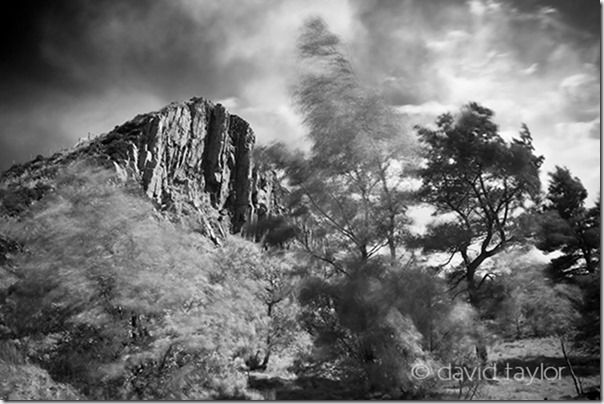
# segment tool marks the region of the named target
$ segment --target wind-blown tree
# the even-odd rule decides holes
[[[392,262],[397,258],[397,245],[401,242],[406,208],[406,195],[402,186],[404,169],[411,156],[411,140],[402,133],[397,116],[377,95],[366,89],[359,83],[351,65],[343,52],[339,38],[330,32],[323,20],[317,18],[306,21],[298,45],[302,70],[294,96],[295,102],[303,117],[313,143],[309,160],[290,171],[295,189],[292,195],[298,218],[302,245],[315,257],[330,264],[340,272],[346,272],[341,258],[351,255],[366,261],[387,246]]]
[[[523,224],[523,214],[530,206],[530,201],[538,197],[540,188],[539,171],[543,158],[535,155],[529,130],[524,124],[518,138],[509,143],[502,138],[493,120],[494,112],[476,103],[470,103],[461,109],[461,113],[455,117],[449,113],[441,115],[436,121],[436,128],[418,127],[418,134],[425,151],[425,166],[418,171],[423,181],[419,193],[422,200],[436,207],[436,214],[443,214],[450,219],[430,226],[425,236],[420,240],[425,252],[448,252],[450,261],[456,256],[461,257],[461,263],[451,280],[456,286],[465,281],[465,290],[470,304],[480,312],[481,302],[479,290],[490,274],[481,272],[481,265],[487,260],[510,246],[523,240],[526,228]],[[483,347],[479,347],[479,356],[487,357]]]
[[[403,133],[397,114],[375,94],[362,86],[343,52],[339,38],[330,32],[323,21],[315,18],[306,22],[298,43],[301,71],[293,98],[308,130],[312,146],[307,158],[291,160],[288,172],[290,180],[291,211],[297,228],[296,236],[300,245],[312,257],[319,276],[306,278],[299,297],[304,306],[301,317],[305,328],[313,335],[316,350],[325,354],[312,358],[315,364],[324,359],[351,378],[361,376],[368,389],[383,391],[392,389],[394,394],[408,394],[412,387],[409,368],[421,350],[420,336],[409,317],[401,313],[392,301],[381,300],[389,271],[397,270],[401,244],[407,219],[405,214],[408,197],[404,175],[413,155],[412,140]],[[397,354],[397,347],[403,347],[401,356]]]
[[[310,362],[311,374],[326,368],[321,375],[349,381],[355,388],[363,386],[370,391],[386,392],[394,398],[415,398],[418,381],[413,379],[410,368],[413,363],[423,356],[422,343],[423,336],[418,331],[411,316],[397,306],[401,294],[395,293],[407,289],[389,270],[390,264],[372,260],[366,263],[358,262],[359,268],[349,277],[340,277],[329,282],[317,277],[307,278],[300,287],[300,302],[307,308],[300,317],[302,324],[315,338],[315,356]]]
[[[567,168],[556,167],[555,171],[550,174],[550,181],[544,211],[540,221],[539,239],[537,244],[538,248],[546,252],[561,251],[562,255],[552,260],[548,269],[550,275],[554,281],[567,280],[577,275],[584,274],[593,274],[599,267],[600,227],[600,219],[599,200],[593,208],[587,209],[585,203],[587,192],[578,178],[572,176]]]
[[[261,302],[268,322],[262,333],[264,337],[264,343],[251,347],[246,347],[242,351],[250,370],[266,370],[272,355],[284,350],[290,346],[295,345],[300,329],[296,321],[298,306],[293,303],[296,272],[293,256],[284,251],[276,251],[271,254],[262,250],[258,245],[243,241],[233,237],[227,239],[221,251],[222,259],[217,271],[212,275],[222,283],[236,284],[245,281],[249,282],[248,290],[253,290],[257,301]],[[249,350],[254,349],[255,354]]]

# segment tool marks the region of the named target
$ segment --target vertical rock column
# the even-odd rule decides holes
[[[231,210],[233,214],[232,222],[233,230],[236,233],[240,231],[248,216],[248,212],[251,208],[251,201],[252,161],[252,153],[255,141],[255,136],[248,123],[237,116],[232,116],[231,119],[230,131],[231,137],[234,141],[235,150],[234,155],[234,160],[235,164],[231,181]]]
[[[212,203],[218,207],[222,207],[226,198],[224,190],[225,174],[228,179],[228,173],[225,173],[225,154],[226,144],[229,122],[229,117],[224,108],[220,104],[215,106],[210,115],[209,120],[202,165],[203,173],[205,180],[205,189],[210,195]]]

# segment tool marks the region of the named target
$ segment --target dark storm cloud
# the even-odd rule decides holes
[[[553,8],[559,12],[564,22],[575,29],[583,32],[583,35],[591,37],[598,40],[601,29],[600,4],[599,0],[574,0],[570,1],[566,0],[510,0],[510,4],[517,8],[522,12],[529,13],[533,13],[544,9]]]
[[[23,1],[8,3],[2,13],[2,52],[5,56],[0,63],[0,89],[4,95],[0,101],[0,169],[5,169],[15,161],[30,158],[32,154],[47,153],[49,149],[69,146],[76,140],[73,133],[65,133],[64,121],[81,113],[81,104],[96,100],[97,108],[109,108],[105,103],[136,93],[142,96],[141,106],[153,105],[157,107],[169,102],[200,95],[213,99],[229,97],[241,92],[241,88],[256,72],[256,63],[245,59],[226,61],[220,56],[229,39],[231,28],[240,33],[251,29],[263,19],[262,8],[240,7],[237,13],[229,5],[207,4],[206,11],[196,14],[182,4],[170,1],[134,1],[84,0],[80,1]],[[110,118],[102,122],[91,122],[90,131],[110,130],[99,126],[111,122]],[[120,119],[126,119],[136,111],[130,105]],[[81,128],[79,136],[86,136],[86,128]]]
[[[0,101],[0,170],[7,168],[14,161],[23,161],[35,155],[71,146],[80,138],[104,132],[137,114],[157,109],[172,101],[198,96],[229,104],[230,111],[243,115],[256,129],[259,140],[285,139],[294,144],[303,144],[301,126],[289,103],[289,81],[295,69],[294,47],[298,28],[309,15],[320,13],[340,34],[351,21],[347,1],[295,0],[270,1],[258,0],[120,0],[36,1],[3,2],[2,23],[2,53],[12,55],[0,62],[0,89],[4,96]]]
[[[81,0],[79,1],[25,2],[12,12],[3,13],[5,20],[16,19],[3,33],[3,48],[17,56],[2,63],[3,76],[23,79],[76,94],[105,89],[109,86],[123,85],[148,87],[168,96],[202,88],[211,96],[218,92],[225,93],[236,91],[239,83],[253,74],[253,65],[242,63],[222,65],[218,56],[226,32],[233,24],[242,29],[256,22],[254,14],[232,20],[227,19],[227,9],[209,7],[207,16],[201,25],[188,10],[169,0],[148,1]]]

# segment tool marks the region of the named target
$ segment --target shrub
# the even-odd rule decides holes
[[[259,246],[237,237],[229,237],[217,252],[217,271],[211,274],[211,278],[215,281],[231,285],[234,288],[246,290],[254,296],[256,303],[260,304],[261,310],[260,314],[264,316],[264,322],[259,323],[260,327],[257,331],[259,335],[263,336],[261,343],[254,346],[249,346],[242,350],[240,354],[248,363],[248,367],[265,370],[269,366],[271,356],[278,353],[289,355],[286,351],[293,349],[303,349],[305,337],[297,321],[299,309],[294,297],[294,292],[298,276],[298,269],[293,256],[289,252],[276,250],[272,252],[263,251]]]
[[[534,265],[523,269],[514,271],[510,274],[502,276],[498,282],[505,291],[505,298],[501,300],[495,318],[494,326],[496,330],[505,337],[510,338],[545,337],[568,333],[579,318],[576,307],[581,303],[581,294],[578,288],[569,284],[563,284],[555,285],[544,276],[543,267]]]
[[[266,285],[239,260],[237,252],[225,248],[217,250],[202,237],[183,226],[170,223],[159,215],[134,183],[123,184],[114,174],[101,168],[75,164],[56,176],[56,191],[49,193],[19,219],[9,220],[0,225],[0,233],[24,246],[24,252],[15,257],[14,264],[20,279],[3,291],[5,298],[0,318],[13,335],[26,345],[29,356],[47,370],[57,381],[70,383],[88,398],[99,399],[201,399],[225,397],[242,397],[245,393],[245,374],[236,368],[232,358],[237,351],[249,346],[260,346],[266,342],[265,330],[270,321],[263,302],[257,297]],[[257,251],[256,264],[265,264],[261,254]],[[248,243],[240,242],[247,248],[254,250]]]
[[[0,214],[5,214],[13,216],[18,215],[25,211],[32,203],[41,199],[51,188],[49,185],[43,182],[36,182],[31,186],[13,186],[7,189],[0,190]]]
[[[314,338],[315,349],[309,360],[316,363],[304,370],[319,376],[349,381],[351,383],[362,383],[368,391],[386,392],[393,397],[412,397],[415,393],[415,383],[410,372],[412,364],[419,358],[423,357],[422,338],[410,316],[396,307],[396,294],[389,283],[392,279],[386,276],[386,267],[378,261],[368,263],[351,265],[352,276],[333,281],[328,281],[318,278],[307,278],[300,290],[300,300],[304,308],[301,317],[301,321]]]

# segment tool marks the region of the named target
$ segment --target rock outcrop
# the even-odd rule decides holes
[[[12,168],[3,175],[1,181],[37,167],[42,171],[88,155],[108,160],[123,174],[138,179],[146,194],[162,209],[180,214],[192,207],[204,215],[208,234],[213,238],[227,231],[238,233],[246,222],[254,221],[256,217],[268,215],[275,206],[273,189],[275,177],[271,172],[254,169],[253,154],[255,135],[248,123],[238,116],[231,114],[221,105],[199,98],[194,98],[189,101],[171,104],[156,112],[139,115],[109,132],[93,139],[81,142],[73,149],[46,159],[39,157],[30,163]]]
[[[272,169],[254,167],[252,174],[251,191],[251,209],[248,216],[248,222],[253,224],[260,220],[264,219],[271,215],[282,215],[286,213],[285,209],[282,205],[285,197],[284,193],[286,192],[277,176],[276,172]]]

